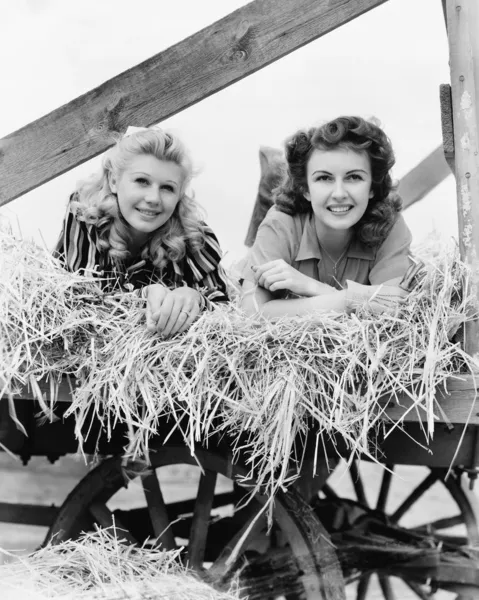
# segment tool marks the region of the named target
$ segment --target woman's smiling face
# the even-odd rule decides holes
[[[312,208],[315,215],[316,226],[319,236],[323,232],[331,232],[331,230],[346,230],[352,228],[363,216],[373,193],[371,188],[372,178],[370,160],[366,152],[357,152],[344,148],[339,148],[334,150],[323,150],[315,149],[311,155],[307,164],[307,184],[308,190],[304,195],[307,200],[311,202]]]
[[[152,155],[138,155],[131,160],[126,169],[116,178],[111,175],[110,184],[111,191],[117,194],[119,208],[123,217],[130,227],[131,233],[135,241],[142,243],[147,239],[149,235],[166,223],[173,213],[181,197],[184,180],[183,172],[180,166],[173,162],[160,160]]]

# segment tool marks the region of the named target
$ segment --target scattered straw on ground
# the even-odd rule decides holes
[[[52,382],[52,391],[63,372],[75,376],[79,384],[74,390],[70,412],[76,415],[79,440],[88,409],[93,405],[108,431],[117,421],[127,424],[130,434],[129,455],[135,457],[146,453],[150,437],[160,433],[163,440],[174,423],[182,430],[187,443],[203,442],[216,432],[224,433],[255,475],[256,482],[271,492],[290,481],[292,460],[301,461],[301,441],[312,428],[317,434],[317,444],[332,443],[338,434],[352,451],[374,455],[369,433],[388,424],[378,399],[386,395],[410,394],[415,409],[426,421],[424,444],[433,433],[437,414],[435,388],[453,374],[470,369],[470,359],[452,339],[460,326],[471,317],[471,302],[466,293],[469,272],[454,247],[426,257],[427,275],[397,316],[375,316],[365,312],[353,316],[326,314],[284,319],[271,323],[259,317],[246,318],[234,303],[203,315],[188,332],[167,341],[145,330],[144,301],[131,294],[104,296],[93,280],[66,273],[44,249],[4,234],[0,255],[0,337],[2,360],[0,371],[1,394],[12,394],[19,385],[29,384],[36,393],[46,415],[52,414],[51,402],[40,394],[35,382],[44,376]]]
[[[165,551],[151,546],[142,548],[122,544],[107,530],[99,530],[93,533],[85,534],[78,541],[67,541],[55,546],[50,545],[26,557],[15,558],[0,567],[1,600],[234,600],[239,598],[238,588],[234,587],[228,592],[215,591],[211,586],[199,579],[179,564],[178,557],[179,551]]]

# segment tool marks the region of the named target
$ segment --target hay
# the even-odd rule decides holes
[[[234,303],[203,315],[185,334],[166,341],[145,330],[144,301],[129,293],[118,296],[103,295],[94,280],[67,273],[47,252],[31,244],[5,236],[1,243],[0,268],[5,275],[0,284],[0,337],[3,361],[0,370],[1,394],[12,394],[18,385],[30,384],[49,419],[52,415],[52,399],[42,398],[35,381],[43,376],[51,380],[53,393],[62,373],[72,374],[80,384],[73,390],[70,412],[76,416],[78,440],[92,405],[108,433],[118,421],[127,424],[130,435],[127,455],[134,458],[147,454],[149,441],[154,434],[166,439],[172,427],[182,430],[186,443],[206,442],[211,435],[220,433],[228,437],[233,451],[245,460],[259,487],[270,495],[296,477],[302,458],[303,440],[313,425],[318,446],[334,442],[339,434],[352,452],[376,456],[370,433],[388,427],[384,406],[378,403],[379,397],[406,393],[425,422],[423,443],[429,442],[439,415],[434,388],[459,372],[472,370],[471,360],[452,339],[459,327],[472,317],[472,301],[467,295],[469,273],[454,246],[426,258],[427,274],[398,315],[376,317],[366,312],[353,316],[327,314],[285,319],[272,323],[260,317],[246,318]]]
[[[0,582],[3,600],[236,600],[240,597],[238,588],[235,583],[229,591],[217,591],[181,566],[178,558],[180,551],[165,551],[152,546],[140,548],[122,543],[107,530],[100,529],[93,533],[85,534],[78,540],[64,542],[55,546],[50,545],[26,557],[20,557],[0,566]]]

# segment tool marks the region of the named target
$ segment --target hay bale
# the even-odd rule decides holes
[[[0,566],[0,581],[3,600],[193,600],[237,600],[240,596],[236,583],[227,591],[216,591],[180,564],[178,557],[180,550],[168,551],[152,546],[139,548],[121,543],[107,530],[98,529],[95,533],[84,534],[79,540],[64,542],[56,546],[49,545],[28,556],[15,558],[9,554],[10,562]]]
[[[299,318],[284,318],[273,323],[258,316],[247,319],[235,303],[204,314],[186,333],[165,341],[145,328],[144,302],[133,294],[103,295],[94,280],[65,272],[45,250],[5,235],[1,242],[0,269],[6,275],[0,283],[0,337],[3,361],[0,367],[1,393],[12,394],[16,385],[29,383],[36,392],[46,415],[52,419],[55,386],[62,373],[69,373],[78,379],[69,412],[75,414],[80,444],[82,426],[92,405],[108,432],[116,422],[126,423],[131,436],[127,454],[133,458],[147,454],[150,436],[161,434],[164,439],[172,427],[178,427],[191,447],[217,433],[227,434],[234,452],[241,452],[259,486],[272,495],[296,476],[290,465],[302,463],[302,444],[313,422],[316,427],[318,446],[340,434],[352,452],[375,456],[375,449],[370,447],[370,433],[385,426],[384,409],[377,403],[379,397],[407,392],[414,400],[414,409],[426,417],[425,442],[433,435],[436,409],[435,388],[452,375],[472,369],[471,360],[452,338],[462,324],[473,317],[467,266],[460,261],[456,246],[421,254],[428,265],[426,276],[398,314],[378,317],[364,312],[355,315],[317,314]],[[35,381],[43,376],[51,379],[53,395],[50,399],[42,398]]]

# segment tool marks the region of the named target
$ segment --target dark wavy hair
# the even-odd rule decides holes
[[[315,149],[326,150],[346,149],[358,152],[365,152],[369,156],[372,174],[372,186],[373,195],[363,216],[354,227],[357,238],[366,245],[373,246],[380,244],[386,238],[395,222],[402,206],[402,202],[391,177],[390,171],[395,162],[393,150],[389,139],[381,128],[375,123],[356,116],[342,116],[317,127],[297,132],[285,142],[285,153],[287,165],[287,173],[281,185],[273,191],[276,207],[281,211],[291,215],[311,212],[311,203],[305,199],[304,194],[307,190],[307,165],[310,157]]]

